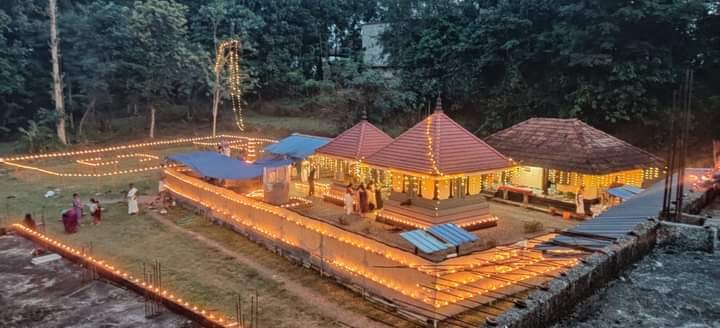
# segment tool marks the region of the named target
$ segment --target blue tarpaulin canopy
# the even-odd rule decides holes
[[[252,179],[263,175],[263,168],[268,167],[276,167],[290,164],[290,161],[284,160],[267,160],[259,164],[252,164],[211,151],[201,151],[189,153],[177,154],[169,156],[168,159],[183,164],[201,176],[219,179],[236,180]]]
[[[319,148],[330,142],[331,138],[320,137],[295,133],[285,138],[280,140],[276,143],[269,145],[264,148],[265,152],[277,155],[283,155],[295,159],[304,159],[314,153]]]

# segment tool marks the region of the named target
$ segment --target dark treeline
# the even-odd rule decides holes
[[[605,0],[479,0],[475,1],[357,0],[58,0],[57,12],[64,100],[69,136],[81,137],[86,118],[91,115],[99,125],[118,117],[147,114],[150,108],[183,107],[189,117],[209,114],[214,77],[212,67],[217,42],[233,37],[243,40],[244,98],[251,105],[275,99],[335,98],[337,116],[348,120],[361,109],[368,109],[371,120],[382,123],[425,111],[439,94],[453,113],[479,134],[489,133],[531,116],[578,117],[607,130],[625,126],[651,129],[644,135],[646,144],[658,143],[666,131],[673,91],[679,84],[684,68],[695,70],[695,127],[703,136],[720,135],[720,37],[719,1],[701,0],[657,0],[635,1]],[[49,48],[50,26],[47,0],[5,0],[0,2],[0,133],[5,137],[29,136],[53,138],[57,115],[52,97],[52,71]],[[390,23],[382,39],[391,66],[382,71],[362,67],[361,25],[374,22]]]

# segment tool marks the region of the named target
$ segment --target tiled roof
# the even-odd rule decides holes
[[[508,167],[512,164],[508,159],[493,148],[472,134],[446,115],[438,104],[434,113],[398,137],[391,143],[366,159],[367,163],[371,165],[429,175],[444,175],[490,171]]]
[[[532,118],[489,136],[486,141],[499,151],[517,161],[524,164],[587,174],[605,174],[632,169],[663,166],[663,160],[647,152],[576,119]]]
[[[336,137],[330,142],[317,150],[317,153],[358,160],[363,159],[372,154],[392,142],[392,138],[366,120],[363,120]]]

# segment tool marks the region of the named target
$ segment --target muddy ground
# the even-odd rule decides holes
[[[32,244],[25,239],[15,236],[0,236],[0,327],[93,327],[194,327],[186,318],[174,314],[164,309],[159,316],[149,319],[145,318],[144,299],[130,291],[101,280],[89,280],[82,268],[63,259],[49,263],[35,266],[30,262]]]

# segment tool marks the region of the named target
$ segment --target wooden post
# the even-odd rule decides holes
[[[549,171],[547,168],[542,168],[542,183],[543,195],[547,196],[548,195],[548,191]]]

